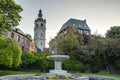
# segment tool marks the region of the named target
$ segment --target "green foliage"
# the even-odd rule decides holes
[[[12,26],[13,27],[18,25],[21,18],[21,16],[19,14],[22,10],[21,6],[15,3],[15,1],[11,0],[0,0],[0,34],[2,34],[2,32],[8,30],[12,30]]]
[[[10,38],[8,38],[0,37],[0,65],[7,66],[5,67],[9,67],[13,68],[11,67],[15,68],[18,67],[21,62],[21,58],[20,60],[21,56],[21,51],[16,42],[16,41]]]
[[[47,56],[51,54],[45,53],[37,54],[33,53],[35,54],[28,52],[23,52],[22,55],[21,60],[22,58],[22,63],[20,69],[27,70],[33,70],[31,69],[37,70],[38,69],[42,71],[46,71],[52,68],[53,68],[53,61],[48,60],[47,57]]]
[[[120,59],[117,59],[115,62],[116,67],[119,71],[120,69]]]
[[[53,64],[54,62],[50,60],[47,59],[47,56],[51,55],[47,53],[42,53],[40,54],[36,54],[36,61],[34,65],[37,65],[35,66],[38,70],[39,69],[42,71],[47,71],[52,68],[53,68]]]
[[[120,38],[120,26],[114,26],[110,28],[111,29],[107,31],[106,36],[108,38]]]
[[[30,38],[28,39],[32,40],[32,36],[29,34],[25,34],[27,38]]]
[[[49,45],[52,51],[54,50],[56,46],[56,42],[55,39],[51,39],[49,42]]]
[[[21,57],[22,63],[21,67],[24,69],[29,68],[31,68],[31,65],[35,62],[35,58],[34,54],[33,54],[30,52],[22,52],[22,56]]]
[[[65,36],[60,34],[60,35],[57,36],[57,41],[56,39],[57,45],[56,46],[58,51],[60,52],[61,51],[64,53],[69,55],[70,57],[71,52],[72,54],[73,49],[78,47],[79,43],[77,39],[78,38],[75,34],[71,32],[72,33],[69,33],[66,35]]]
[[[63,69],[67,70],[78,71],[85,72],[86,68],[85,65],[78,61],[71,59],[67,60],[64,60],[63,63]]]

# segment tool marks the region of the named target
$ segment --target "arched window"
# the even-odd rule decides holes
[[[41,38],[43,36],[42,32],[41,34]]]
[[[43,23],[41,23],[41,27],[43,27]]]
[[[34,25],[37,27],[38,27],[38,24]]]

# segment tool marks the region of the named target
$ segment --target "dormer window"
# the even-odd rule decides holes
[[[80,29],[78,30],[79,34],[83,34],[83,30]]]
[[[75,26],[75,24],[72,25]]]
[[[89,35],[89,31],[87,31],[86,35]]]
[[[67,34],[67,30],[65,30],[64,33],[65,36]]]
[[[79,24],[78,26],[80,27],[82,25]]]

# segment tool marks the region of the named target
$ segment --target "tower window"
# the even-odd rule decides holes
[[[42,41],[41,44],[42,46]]]
[[[37,27],[38,25],[39,24],[34,25]]]
[[[41,32],[41,38],[43,34]]]
[[[35,36],[37,36],[37,32],[36,31]]]
[[[43,23],[41,23],[41,26],[43,26]]]

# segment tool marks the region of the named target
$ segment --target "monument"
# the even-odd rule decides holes
[[[69,56],[67,55],[51,55],[47,57],[48,59],[53,60],[54,60],[55,64],[54,65],[54,70],[50,70],[49,73],[45,74],[48,75],[50,75],[57,76],[55,75],[60,76],[71,76],[71,74],[69,72],[68,74],[66,70],[62,70],[62,63],[61,65],[62,60],[67,59],[69,59]]]

